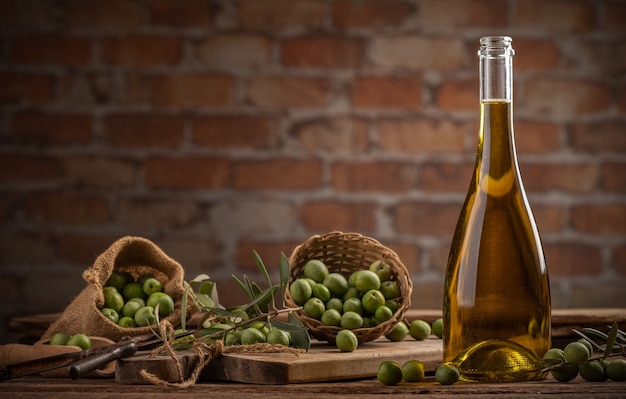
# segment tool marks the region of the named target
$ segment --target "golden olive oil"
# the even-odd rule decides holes
[[[474,174],[454,233],[446,272],[443,310],[444,316],[444,362],[457,366],[464,381],[498,382],[542,379],[541,358],[551,345],[550,322],[550,293],[547,270],[539,234],[526,197],[518,168],[513,134],[511,90],[481,87],[480,130]],[[498,76],[480,76],[491,86],[499,84],[496,79],[503,79],[502,85],[510,84],[511,71],[498,72],[497,68],[511,68],[511,64],[506,62],[481,69],[481,74],[494,74]],[[489,98],[489,93],[507,93],[503,98]],[[488,59],[480,62],[498,62]]]

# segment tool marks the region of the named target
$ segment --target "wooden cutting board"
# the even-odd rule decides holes
[[[224,380],[260,384],[281,384],[343,380],[375,377],[379,364],[385,360],[393,360],[401,364],[409,360],[415,359],[424,362],[426,371],[433,371],[442,361],[442,341],[433,337],[420,342],[409,338],[401,342],[391,342],[383,338],[375,341],[361,344],[355,352],[341,352],[335,347],[325,342],[314,341],[310,350],[299,356],[289,353],[243,354],[225,354],[209,363],[202,372],[199,381]],[[117,382],[125,384],[147,384],[139,370],[144,369],[170,382],[180,382],[172,359],[168,356],[149,357],[145,355],[136,355],[130,358],[118,360],[115,378]],[[188,351],[178,354],[185,376],[189,376],[197,363],[194,355]]]

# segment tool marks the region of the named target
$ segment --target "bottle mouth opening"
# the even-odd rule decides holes
[[[510,46],[512,41],[511,37],[507,36],[485,36],[480,39],[481,46],[498,47],[506,47]]]
[[[507,36],[485,36],[480,39],[480,48],[478,51],[478,56],[491,57],[496,57],[513,56],[515,52],[511,45],[512,41],[511,37]]]

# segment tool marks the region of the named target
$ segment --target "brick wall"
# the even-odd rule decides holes
[[[230,275],[258,277],[251,252],[255,248],[274,271],[281,251],[286,253],[309,236],[334,230],[355,231],[377,238],[398,252],[414,277],[414,307],[440,307],[443,274],[451,237],[471,174],[477,137],[478,95],[476,44],[482,34],[512,35],[515,50],[515,125],[521,171],[544,241],[555,307],[626,306],[626,39],[626,1],[490,0],[271,0],[267,1],[153,0],[26,0],[0,3],[0,138],[1,142],[0,197],[0,338],[5,339],[10,316],[60,311],[83,286],[81,272],[120,235],[139,235],[151,239],[184,265],[187,278],[206,272],[217,282],[225,304],[242,303]]]

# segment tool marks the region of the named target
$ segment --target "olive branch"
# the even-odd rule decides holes
[[[573,332],[590,343],[593,347],[602,353],[596,356],[592,356],[586,361],[598,360],[602,361],[609,357],[615,357],[619,356],[626,357],[626,333],[618,328],[617,322],[614,322],[610,327],[609,333],[605,333],[593,328],[582,328],[581,331],[574,329]],[[543,362],[546,367],[541,370],[545,372],[560,368],[566,365],[571,364],[564,360],[552,359],[544,359]]]
[[[259,321],[263,321],[269,328],[278,328],[291,334],[291,346],[306,350],[310,348],[311,341],[307,328],[291,313],[301,308],[287,308],[284,301],[284,295],[288,283],[290,271],[289,262],[285,254],[281,252],[279,266],[280,284],[273,284],[267,269],[258,253],[253,250],[254,259],[265,280],[266,287],[262,288],[245,274],[241,279],[232,274],[234,280],[249,300],[247,304],[226,308],[220,304],[216,283],[212,282],[207,274],[201,274],[188,282],[184,282],[185,288],[182,299],[181,330],[186,331],[188,306],[190,302],[194,311],[204,313],[197,324],[199,329],[197,337],[191,336],[183,338],[181,342],[184,346],[195,340],[202,342],[223,338],[225,334]],[[288,314],[287,321],[277,320],[276,316],[284,313]],[[222,328],[210,327],[211,322],[224,323]],[[276,303],[277,292],[282,299],[282,306],[278,307]]]

